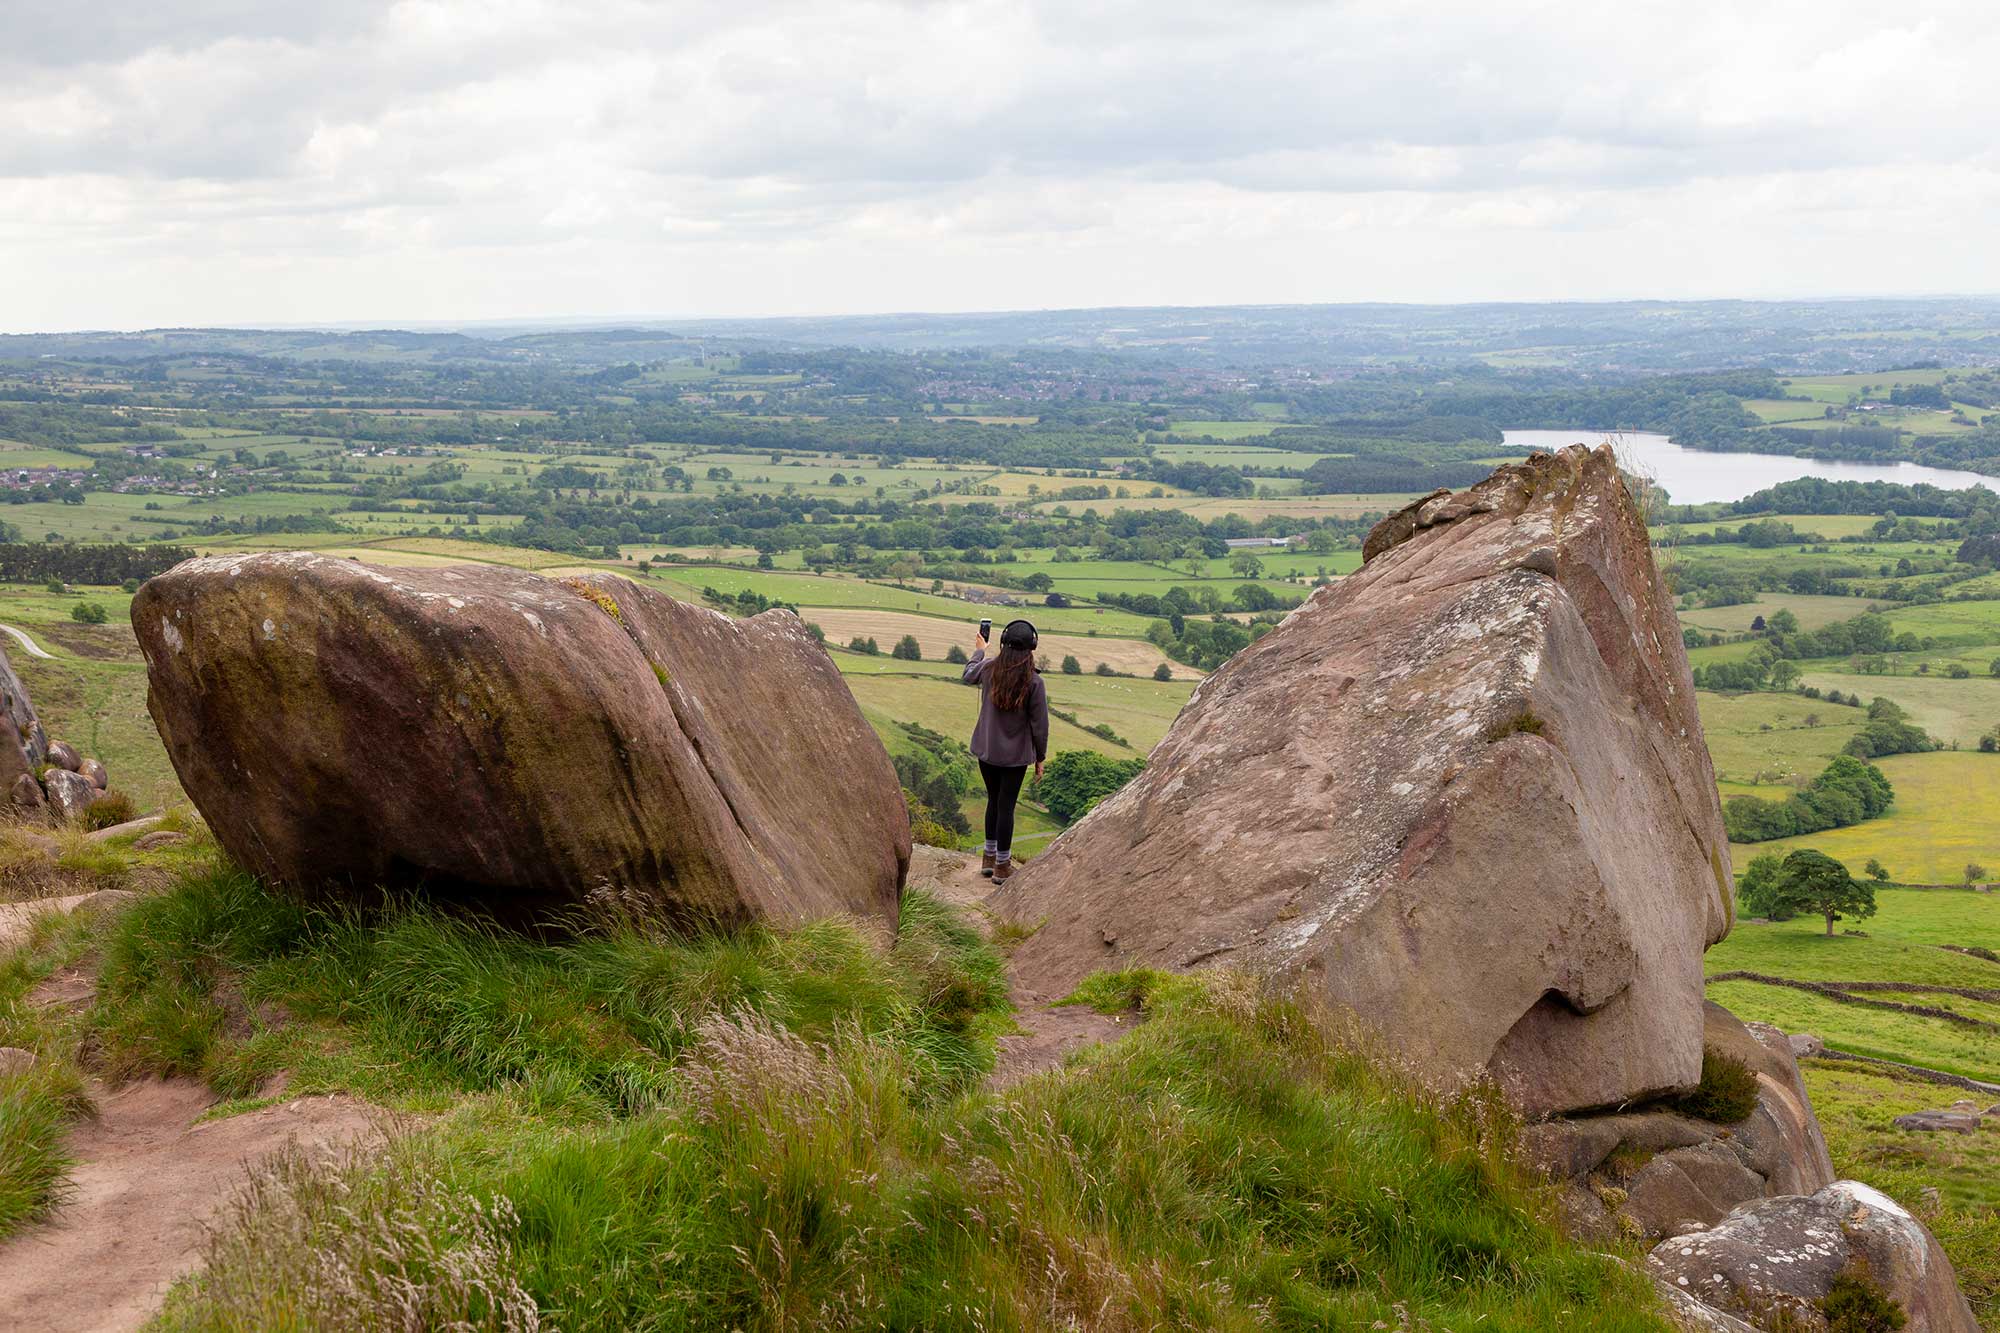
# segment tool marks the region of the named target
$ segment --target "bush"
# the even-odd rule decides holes
[[[1034,786],[1034,795],[1059,819],[1068,823],[1080,818],[1107,796],[1118,790],[1144,769],[1143,759],[1114,760],[1092,751],[1063,751],[1052,757]]]
[[[1114,670],[1108,663],[1100,662],[1095,666],[1095,674],[1101,677],[1111,677],[1117,675]]]
[[[906,634],[892,648],[891,655],[895,660],[918,661],[923,660],[920,644],[912,634]]]
[[[1069,675],[1079,675],[1083,673],[1079,660],[1073,655],[1065,655],[1061,661],[1061,673]]]
[[[118,791],[107,791],[89,804],[84,813],[83,822],[88,829],[95,830],[107,828],[130,821],[137,816],[136,806],[130,796]]]
[[[1757,1107],[1757,1083],[1755,1075],[1744,1062],[1712,1046],[1706,1046],[1703,1054],[1701,1080],[1694,1090],[1675,1099],[1674,1106],[1686,1115],[1720,1124],[1736,1124],[1748,1118]]]
[[[955,644],[948,648],[944,660],[949,664],[965,665],[969,660],[968,653],[961,647]]]
[[[1167,663],[1163,662],[1157,665],[1153,673],[1153,679],[1163,682],[1173,680],[1173,672]]]

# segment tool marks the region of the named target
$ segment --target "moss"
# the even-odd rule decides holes
[[[1818,1304],[1827,1322],[1828,1333],[1893,1333],[1907,1325],[1907,1315],[1900,1305],[1886,1294],[1863,1267],[1852,1266],[1834,1279],[1827,1293]]]
[[[1676,1099],[1673,1104],[1676,1109],[1688,1115],[1720,1124],[1734,1124],[1747,1119],[1757,1107],[1757,1084],[1755,1075],[1744,1062],[1713,1046],[1704,1048],[1701,1081],[1694,1090]]]
[[[1546,724],[1531,709],[1525,708],[1510,718],[1491,725],[1485,733],[1485,739],[1490,743],[1495,743],[1517,734],[1545,736]]]
[[[608,591],[580,577],[573,577],[560,580],[563,585],[596,605],[622,627],[626,622],[616,601]]]
[[[1606,1169],[1614,1178],[1622,1180],[1629,1179],[1654,1158],[1654,1149],[1638,1144],[1627,1142],[1619,1145],[1608,1157],[1605,1164]]]

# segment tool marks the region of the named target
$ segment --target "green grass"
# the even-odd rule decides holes
[[[1874,761],[1895,787],[1895,803],[1885,816],[1847,827],[1795,838],[1732,847],[1732,858],[1740,871],[1750,856],[1769,851],[1782,855],[1797,847],[1811,846],[1843,862],[1853,873],[1861,875],[1869,858],[1880,859],[1899,883],[1958,884],[1968,863],[1979,862],[2000,878],[2000,755],[1949,751],[1887,757]],[[2000,940],[2000,908],[1995,908],[1988,941]],[[2000,904],[2000,897],[1988,897],[1982,901]]]
[[[1795,694],[1761,692],[1728,695],[1699,690],[1697,700],[1708,745],[1719,780],[1747,784],[1762,776],[1766,782],[1780,781],[1789,776],[1814,777],[1860,728],[1866,710],[1811,700]],[[1807,718],[1817,718],[1817,725],[1808,725]]]
[[[1791,610],[1803,629],[1816,629],[1833,622],[1851,619],[1867,610],[1869,605],[1852,597],[1764,592],[1752,603],[1713,608],[1692,608],[1678,613],[1682,625],[1727,634],[1751,633],[1753,621],[1760,617],[1767,618],[1779,610]]]
[[[698,1025],[662,1106],[624,1120],[547,1130],[492,1102],[465,1104],[376,1161],[275,1170],[211,1244],[209,1267],[177,1292],[163,1327],[305,1327],[297,1312],[340,1298],[351,1320],[396,1276],[426,1277],[427,1325],[486,1311],[481,1300],[531,1301],[545,1321],[567,1329],[1185,1327],[1361,1327],[1409,1316],[1441,1327],[1664,1330],[1643,1278],[1560,1237],[1546,1196],[1512,1161],[1512,1123],[1490,1094],[1441,1098],[1334,1040],[1300,1008],[1221,980],[1180,980],[1152,992],[1148,1021],[1124,1041],[1003,1095],[924,1103],[884,1039],[847,1031],[814,1043],[765,1020],[716,1016]],[[390,1218],[409,1218],[412,1243],[380,1243]],[[484,1292],[430,1275],[478,1272]]]
[[[1878,914],[1864,920],[1839,922],[1837,929],[1855,928],[1865,934],[1825,936],[1823,918],[1801,918],[1764,925],[1741,923],[1706,955],[1703,966],[1709,975],[1740,970],[1811,981],[1879,981],[1982,988],[2000,987],[2000,966],[1936,947],[1941,944],[1990,945],[2000,938],[2000,897],[1959,891],[1882,889],[1877,891]],[[1708,995],[1740,1016],[1822,1036],[1835,1049],[1938,1069],[1986,1081],[2000,1082],[2000,1031],[1965,1028],[1938,1018],[1847,1005],[1807,992],[1744,981],[1711,984]],[[2000,1022],[2000,1007],[1952,997],[1897,993],[1868,997],[1941,1006],[1973,1017]]]
[[[893,1042],[903,1063],[936,1090],[958,1088],[987,1068],[1006,993],[998,965],[948,910],[922,893],[907,894],[895,949],[882,953],[854,926],[827,922],[784,933],[763,929],[682,938],[623,921],[565,943],[536,943],[411,905],[376,916],[312,909],[267,891],[241,872],[217,867],[133,906],[104,941],[99,999],[90,1021],[109,1071],[201,1077],[225,1097],[244,1097],[279,1068],[297,1069],[300,1089],[347,1087],[381,1097],[403,1094],[426,1102],[531,1081],[540,1100],[614,1116],[654,1105],[697,1018],[709,1012],[754,1012],[812,1038],[847,1028]]]
[[[1939,675],[1871,675],[1837,670],[1810,669],[1801,677],[1805,685],[1859,695],[1865,700],[1878,696],[1890,698],[1904,708],[1914,721],[1940,740],[1966,746],[1976,745],[1978,738],[2000,723],[2000,679],[1976,675],[1964,680],[1952,680]],[[1979,666],[1978,657],[2000,656],[2000,648],[1989,653],[1975,654],[1968,666]],[[1925,654],[1941,659],[1949,654]]]

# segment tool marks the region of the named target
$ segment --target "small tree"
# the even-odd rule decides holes
[[[1166,662],[1162,662],[1156,666],[1152,677],[1157,681],[1169,681],[1174,677],[1171,668]]]
[[[963,665],[969,661],[968,655],[962,647],[954,644],[947,651],[945,659],[947,663]]]
[[[1061,670],[1063,674],[1072,675],[1079,675],[1083,673],[1079,660],[1073,655],[1064,655],[1061,664]]]
[[[1818,914],[1825,918],[1827,937],[1833,936],[1835,922],[1845,916],[1863,919],[1876,913],[1876,903],[1872,886],[1856,881],[1841,863],[1821,852],[1811,849],[1799,849],[1787,855],[1779,873],[1776,889],[1778,897],[1797,912]]]
[[[1116,674],[1113,668],[1107,663],[1103,662],[1099,662],[1095,668],[1095,674],[1099,676],[1106,677],[1114,676]]]
[[[107,622],[108,614],[104,606],[97,603],[79,603],[71,607],[70,614],[72,621],[84,624],[101,625]]]
[[[1971,862],[1966,865],[1963,873],[1965,882],[1968,886],[1982,882],[1988,877],[1987,868],[1976,862]]]
[[[1873,880],[1879,883],[1887,883],[1891,877],[1889,870],[1876,858],[1870,857],[1866,863],[1864,869],[1866,874]]]
[[[1738,900],[1741,911],[1747,915],[1775,920],[1789,920],[1796,912],[1776,893],[1783,862],[1776,852],[1767,852],[1754,857],[1746,868],[1738,883]]]
[[[1240,551],[1231,557],[1230,567],[1237,576],[1243,578],[1254,578],[1262,575],[1263,567],[1261,560],[1245,551]]]
[[[920,645],[913,634],[905,634],[891,650],[891,657],[898,660],[915,661],[923,660]]]

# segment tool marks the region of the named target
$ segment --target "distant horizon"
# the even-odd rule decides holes
[[[2000,291],[1965,290],[1796,296],[1600,297],[1438,301],[1398,300],[1171,302],[998,307],[889,308],[782,314],[595,314],[495,316],[466,318],[231,321],[0,329],[0,337],[58,337],[91,334],[124,335],[184,331],[361,333],[366,332],[448,333],[478,329],[534,329],[555,332],[609,331],[629,326],[671,332],[671,325],[740,325],[934,318],[1027,317],[1126,312],[1264,310],[1331,310],[1381,308],[1410,310],[1517,309],[1568,307],[1755,305],[1839,306],[1884,303],[1928,304],[1971,301],[2000,303]]]

